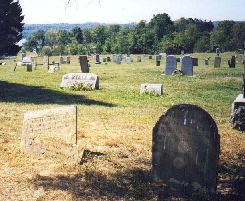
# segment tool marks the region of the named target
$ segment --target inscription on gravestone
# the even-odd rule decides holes
[[[172,75],[175,71],[177,67],[176,57],[172,55],[170,55],[166,57],[166,62],[165,71],[165,75]]]
[[[181,70],[184,74],[185,75],[192,76],[193,74],[193,67],[192,58],[189,56],[184,56],[181,60]]]
[[[172,188],[184,194],[188,194],[194,192],[201,192],[205,191],[215,193],[217,186],[217,168],[219,159],[220,141],[217,127],[215,122],[212,118],[206,111],[199,107],[194,105],[183,104],[174,106],[167,111],[165,115],[161,116],[159,120],[156,124],[153,130],[152,164],[153,179],[157,182],[162,182],[168,185]]]
[[[96,75],[92,73],[69,73],[64,75],[63,75],[61,84],[60,85],[61,88],[68,88],[76,90],[80,90],[84,88],[89,89],[93,89],[91,90],[98,89],[99,89],[99,77]],[[81,84],[84,86],[82,87],[78,87],[79,84]]]
[[[40,155],[57,159],[66,159],[67,161],[74,162],[79,160],[80,154],[80,149],[77,144],[77,111],[76,106],[63,106],[63,107],[34,111],[29,112],[25,113],[23,126],[21,138],[21,146],[23,150],[33,154]]]

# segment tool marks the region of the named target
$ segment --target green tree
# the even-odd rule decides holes
[[[16,55],[20,48],[16,43],[17,43],[21,40],[22,36],[23,25],[24,25],[22,22],[24,18],[22,14],[22,9],[19,3],[19,1],[9,0],[1,0],[0,3],[0,55],[7,54]]]
[[[30,51],[34,51],[32,50],[35,49],[38,51],[45,45],[45,31],[41,30],[39,30],[35,32],[30,35],[27,40],[25,44],[24,45],[25,48]]]
[[[78,44],[82,44],[84,41],[84,36],[83,32],[80,27],[74,27],[71,32],[72,32],[72,36],[73,36],[75,40]]]

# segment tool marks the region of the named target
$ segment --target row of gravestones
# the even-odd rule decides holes
[[[217,186],[217,170],[219,158],[220,140],[217,127],[215,122],[209,114],[198,106],[185,104],[175,106],[169,109],[166,114],[161,116],[153,129],[152,146],[152,174],[155,182],[161,182],[182,193],[187,194],[195,192],[208,192],[215,193]],[[23,128],[21,138],[21,146],[24,151],[37,155],[69,162],[80,162],[84,146],[77,141],[77,110],[76,106],[65,106],[62,107],[38,111],[28,112],[24,115]]]

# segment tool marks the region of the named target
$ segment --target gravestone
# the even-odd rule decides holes
[[[198,58],[192,58],[192,62],[193,66],[198,66]]]
[[[140,94],[149,94],[162,95],[163,93],[163,85],[161,84],[151,84],[145,83],[147,84],[141,84],[140,89]]]
[[[102,60],[103,62],[107,62],[107,58],[103,58]]]
[[[141,56],[137,56],[137,62],[141,62]]]
[[[219,56],[221,52],[220,49],[221,48],[216,48],[216,55]]]
[[[48,72],[50,73],[54,73],[58,71],[59,70],[59,66],[57,65],[53,65],[49,66],[49,68]]]
[[[147,58],[152,59],[152,55],[148,55],[150,56]]]
[[[48,69],[49,67],[49,56],[44,56],[43,59],[43,66]]]
[[[26,64],[27,70],[27,72],[32,72],[32,64]]]
[[[22,56],[21,60],[24,61],[22,60],[26,57],[26,53],[21,53],[21,58]]]
[[[215,193],[217,186],[217,171],[219,158],[220,140],[217,127],[215,122],[207,112],[201,108],[194,105],[184,104],[174,106],[167,111],[166,114],[161,116],[153,129],[152,166],[153,180],[156,182],[162,182],[168,185],[172,189],[184,194],[191,194],[195,192],[208,192]]]
[[[107,57],[107,62],[111,62],[111,57]]]
[[[131,64],[131,58],[129,57],[125,57],[125,60],[127,64]]]
[[[170,55],[166,57],[166,62],[165,71],[165,75],[171,75],[176,71],[177,67],[176,57],[172,55]]]
[[[232,105],[231,120],[232,128],[237,129],[241,131],[245,131],[245,97],[244,99],[243,94],[240,94],[234,101]]]
[[[34,57],[29,58],[31,59],[31,63],[34,69],[35,71],[37,66],[36,58]]]
[[[189,56],[184,56],[181,60],[181,71],[182,71],[184,75],[191,76],[193,75],[193,67],[192,58]]]
[[[97,75],[90,73],[70,73],[63,75],[61,84],[60,85],[61,88],[66,88],[74,90],[92,90],[99,89],[99,78]]]
[[[61,55],[60,60],[60,64],[65,64],[64,59]]]
[[[205,59],[204,62],[205,60],[205,65],[209,65],[209,59]]]
[[[115,55],[115,63],[117,64],[121,64],[121,56],[119,55]]]
[[[160,66],[161,59],[159,54],[158,56],[157,54],[156,59],[156,66]]]
[[[81,69],[82,72],[85,73],[89,73],[89,69],[87,56],[85,55],[81,55],[83,56],[79,56],[79,61]]]
[[[228,60],[229,69],[230,68],[235,68],[236,64],[236,57],[234,56],[232,56],[231,59]]]
[[[100,59],[100,58],[99,54],[96,54],[96,60],[95,64],[101,64]]]
[[[221,57],[215,57],[214,64],[214,68],[220,68],[221,64]]]
[[[77,110],[76,106],[63,106],[63,107],[34,111],[29,111],[24,114],[24,121],[22,130],[21,141],[21,146],[23,150],[29,153],[49,158],[61,160],[67,162],[80,162],[82,155],[82,148],[77,142]]]
[[[181,50],[181,54],[183,57],[185,53],[184,50]]]
[[[70,56],[67,56],[67,60],[66,63],[69,64],[70,64],[71,60]]]

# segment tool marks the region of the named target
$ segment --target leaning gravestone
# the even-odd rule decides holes
[[[43,66],[48,69],[49,67],[49,56],[44,56],[43,61]]]
[[[202,192],[204,191],[214,193],[216,192],[217,184],[217,170],[219,158],[220,140],[217,127],[215,122],[207,112],[201,108],[194,105],[184,104],[174,106],[167,111],[165,115],[161,116],[159,120],[156,124],[153,130],[152,164],[153,178],[155,182],[162,182],[181,193],[186,194],[197,192]]]
[[[96,75],[92,73],[70,73],[63,75],[61,84],[60,85],[61,88],[66,88],[76,90],[90,90],[99,89],[99,77]]]
[[[214,66],[214,68],[220,68],[221,64],[221,57],[215,57]]]
[[[193,75],[193,67],[192,58],[189,56],[184,56],[181,60],[181,71],[182,71],[184,75],[191,76]]]
[[[171,75],[176,71],[177,67],[176,57],[172,55],[170,55],[166,57],[166,62],[165,71],[165,75]]]
[[[86,55],[81,55],[83,56],[79,56],[79,61],[81,69],[82,72],[85,73],[89,73],[88,60]]]
[[[140,94],[149,94],[162,95],[163,93],[163,85],[161,84],[151,84],[145,83],[147,84],[141,84],[140,89]]]
[[[79,146],[77,142],[77,110],[76,106],[63,106],[63,107],[34,111],[27,112],[24,116],[24,121],[22,130],[21,141],[21,146],[23,150],[29,153],[50,158],[61,160],[69,162],[80,162],[82,155],[82,147]]]

